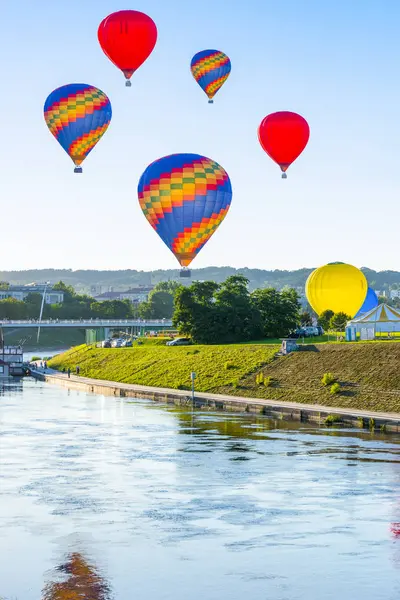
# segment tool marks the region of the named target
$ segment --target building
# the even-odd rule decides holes
[[[133,304],[138,304],[144,302],[148,300],[149,293],[153,290],[153,286],[138,286],[140,287],[130,289],[125,291],[118,291],[120,292],[111,291],[105,292],[94,297],[94,299],[98,302],[108,301],[113,300],[129,300]]]
[[[28,295],[33,293],[43,295],[46,287],[45,298],[45,304],[62,304],[64,300],[64,293],[59,290],[54,290],[53,288],[43,285],[31,284],[33,285],[15,286],[10,285],[8,289],[0,290],[0,301],[9,298],[13,298],[20,301],[24,301]]]
[[[390,297],[391,299],[400,298],[400,290],[391,290],[390,293]]]
[[[23,375],[23,350],[21,346],[5,346],[0,348],[0,378]]]

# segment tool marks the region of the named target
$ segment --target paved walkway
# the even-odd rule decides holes
[[[366,410],[325,406],[314,404],[307,404],[291,402],[225,395],[214,394],[201,392],[195,392],[195,398],[199,400],[204,400],[210,402],[219,402],[223,404],[237,405],[243,408],[243,405],[252,406],[258,406],[279,409],[317,413],[318,412],[327,414],[347,416],[355,418],[373,419],[376,421],[386,421],[400,424],[400,413],[394,413],[374,412]],[[165,396],[172,395],[175,397],[187,398],[192,395],[190,391],[137,385],[90,378],[74,375],[72,371],[69,379],[67,373],[63,373],[49,368],[45,370],[38,367],[31,374],[45,375],[48,380],[57,383],[57,381],[64,384],[69,381],[73,384],[82,384],[90,386],[98,386],[115,389],[130,391],[137,393],[152,394],[159,396]]]

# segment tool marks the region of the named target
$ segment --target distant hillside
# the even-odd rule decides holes
[[[33,282],[49,281],[53,283],[62,280],[67,284],[73,286],[77,291],[89,293],[96,287],[98,293],[102,287],[106,292],[110,287],[115,291],[143,285],[149,285],[170,279],[179,281],[179,270],[158,270],[149,272],[133,270],[107,271],[94,270],[46,269],[38,270],[14,271],[0,271],[0,280],[7,281],[12,284],[17,284],[21,285]],[[305,268],[293,271],[279,270],[268,270],[244,268],[237,269],[230,267],[209,267],[205,268],[192,270],[192,280],[211,280],[222,283],[228,276],[235,274],[243,274],[249,279],[251,289],[270,286],[279,289],[287,285],[296,288],[304,288],[306,280],[313,268]],[[392,271],[383,271],[377,272],[367,268],[362,268],[368,280],[375,289],[382,290],[394,285],[400,286],[400,272]],[[180,280],[184,283],[190,283],[190,280]]]

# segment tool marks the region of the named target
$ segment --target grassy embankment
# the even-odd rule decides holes
[[[400,412],[400,344],[388,342],[364,343],[353,343],[307,345],[302,350],[285,357],[274,358],[279,346],[258,344],[244,345],[176,347],[167,347],[150,343],[131,348],[107,349],[80,346],[54,358],[48,365],[58,369],[80,365],[82,376],[150,386],[184,389],[190,389],[190,373],[193,369],[197,373],[196,390],[251,397],[381,411]],[[332,395],[329,387],[324,387],[321,382],[323,375],[328,372],[332,373],[340,384],[340,393]],[[271,378],[270,384],[256,383],[261,372],[265,380]]]

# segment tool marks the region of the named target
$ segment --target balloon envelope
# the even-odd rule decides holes
[[[111,103],[106,94],[96,87],[86,84],[69,84],[56,89],[48,97],[44,106],[44,115],[46,123],[50,131],[70,157],[76,166],[80,165],[101,138],[109,126],[112,115]]]
[[[187,267],[217,229],[225,217],[230,207],[232,196],[232,188],[228,174],[218,163],[206,157],[196,154],[175,154],[158,159],[149,165],[142,175],[138,185],[139,203],[146,218],[183,267]]]
[[[311,273],[306,283],[306,294],[308,301],[315,312],[319,315],[326,310],[332,310],[334,313],[343,312],[353,318],[362,305],[366,297],[368,286],[367,281],[363,272],[354,266],[342,263],[332,263],[318,268]]]
[[[221,51],[208,49],[199,52],[192,58],[191,65],[191,69],[192,75],[211,101],[212,99],[228,78],[231,71],[231,63],[229,57]]]
[[[308,143],[310,132],[309,126],[306,120],[299,114],[287,111],[273,113],[264,118],[259,127],[258,131],[258,135],[260,143],[265,152],[280,166],[282,172],[286,172],[288,168],[298,157],[303,151]]]
[[[375,292],[372,288],[368,287],[368,289],[366,297],[362,306],[356,315],[356,317],[357,317],[370,311],[377,307],[379,305],[379,301],[377,296]]]
[[[102,21],[98,29],[98,40],[105,54],[124,74],[127,80],[131,78],[133,74],[145,61],[154,49],[157,39],[157,28],[153,20],[147,15],[141,12],[132,10],[123,10],[111,14]]]

